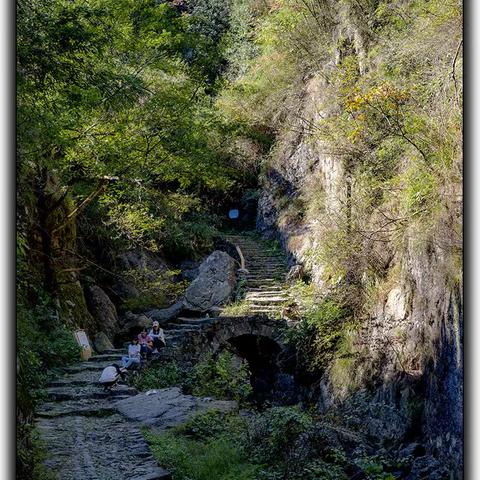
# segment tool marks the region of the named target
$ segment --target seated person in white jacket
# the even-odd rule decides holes
[[[103,385],[107,390],[111,389],[119,380],[124,378],[125,369],[121,369],[117,364],[113,364],[108,366],[103,370],[101,375],[99,379],[99,383]]]
[[[137,336],[134,336],[131,342],[128,347],[128,356],[122,357],[122,361],[123,367],[127,369],[140,367],[141,363],[141,347],[138,340]]]
[[[154,350],[160,351],[160,349],[166,346],[166,343],[164,335],[163,329],[160,328],[159,323],[158,321],[154,321],[152,325],[152,329],[150,331],[148,335],[152,338],[153,342],[153,346]]]

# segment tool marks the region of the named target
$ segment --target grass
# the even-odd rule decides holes
[[[168,432],[161,436],[153,436],[147,433],[147,439],[155,457],[160,464],[173,471],[172,480],[234,480],[252,480],[256,479],[257,466],[248,462],[244,455],[232,441],[223,437],[205,442],[177,436],[174,432]]]
[[[229,304],[225,306],[219,316],[228,317],[244,316],[250,314],[251,305],[247,302],[243,300]]]

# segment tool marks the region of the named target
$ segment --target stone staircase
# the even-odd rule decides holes
[[[84,362],[63,368],[60,375],[49,383],[46,393],[47,399],[37,411],[36,418],[38,429],[47,448],[48,458],[44,464],[61,480],[89,479],[94,480],[171,480],[171,474],[158,466],[141,432],[141,425],[119,412],[119,403],[140,401],[144,397],[133,388],[121,383],[113,391],[107,392],[97,383],[101,372],[105,367],[114,363],[121,365],[121,357],[127,353],[126,348],[109,350]],[[248,307],[248,314],[261,314],[276,318],[281,317],[284,304],[289,300],[285,279],[288,270],[285,257],[272,249],[264,242],[252,236],[244,235],[230,235],[225,238],[240,249],[245,260],[245,276],[246,280],[244,301]],[[211,317],[190,318],[181,316],[162,326],[167,344],[160,354],[161,358],[176,354],[181,344],[220,318]],[[187,400],[192,404],[187,408],[198,409],[201,405],[200,399],[182,397],[178,392],[173,392],[183,406]],[[172,405],[169,399],[164,408],[171,409]],[[164,395],[171,395],[171,389],[165,389]],[[161,425],[165,412],[159,412]],[[165,403],[164,398],[159,398],[160,403]],[[208,402],[203,406],[210,408]]]
[[[245,295],[244,299],[248,313],[257,314],[264,314],[273,317],[281,317],[285,303],[289,301],[288,289],[285,283],[285,279],[288,272],[287,261],[283,253],[275,250],[265,242],[252,235],[226,235],[226,240],[239,248],[245,260],[246,277]]]
[[[125,353],[124,349],[115,349],[93,357],[89,361],[66,367],[58,378],[50,381],[46,390],[47,399],[36,412],[36,422],[41,437],[47,448],[48,459],[44,463],[57,479],[66,480],[86,479],[91,480],[171,480],[171,474],[157,465],[143,436],[139,425],[128,421],[115,407],[116,402],[137,395],[137,390],[121,383],[110,392],[104,390],[98,381],[101,371],[107,366],[113,363],[121,363],[121,358]]]

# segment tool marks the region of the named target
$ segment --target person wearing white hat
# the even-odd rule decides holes
[[[126,372],[126,369],[120,368],[117,364],[113,364],[108,366],[103,370],[101,375],[99,379],[99,383],[107,390],[111,390],[117,383],[120,379],[120,378],[124,379],[124,376]]]
[[[159,323],[158,321],[154,321],[152,325],[152,329],[150,330],[149,335],[153,340],[154,354],[156,349],[157,353],[158,352],[167,345],[166,344],[166,343],[164,334],[163,329],[160,328]]]

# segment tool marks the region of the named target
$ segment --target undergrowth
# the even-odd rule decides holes
[[[278,480],[282,479],[297,480],[346,480],[355,476],[369,480],[392,480],[403,478],[404,472],[408,470],[411,458],[401,463],[385,454],[369,452],[361,445],[353,452],[348,453],[339,442],[333,427],[305,411],[298,406],[288,407],[273,407],[262,412],[228,413],[212,410],[194,415],[184,424],[161,434],[145,429],[144,434],[157,461],[172,471],[173,480]]]
[[[178,386],[186,393],[202,397],[210,397],[221,399],[234,400],[242,404],[247,402],[252,392],[250,381],[250,374],[246,362],[240,363],[229,351],[224,351],[215,357],[209,355],[202,361],[193,366],[183,366],[173,361],[169,362],[156,363],[142,370],[136,375],[132,377],[130,381],[133,386],[141,391]]]

